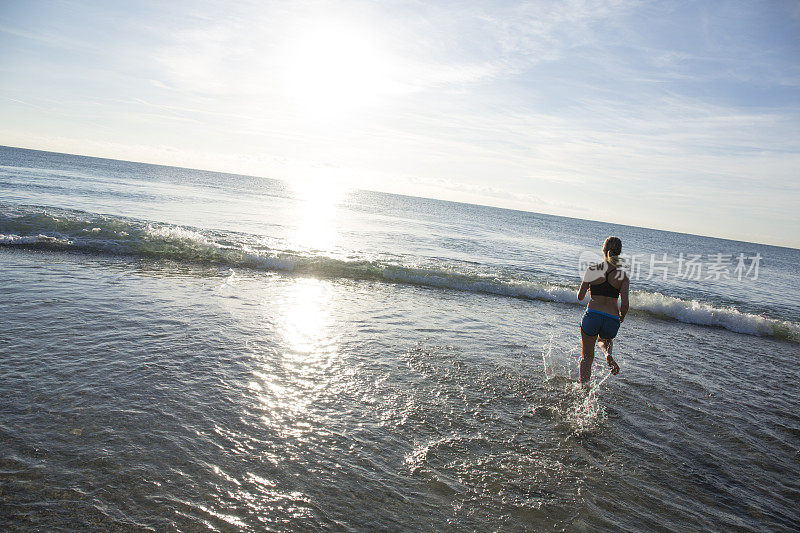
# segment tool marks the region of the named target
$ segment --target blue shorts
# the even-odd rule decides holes
[[[594,336],[598,335],[602,339],[611,339],[615,337],[619,329],[620,325],[619,317],[603,312],[591,309],[587,309],[581,322],[580,329],[587,335]]]

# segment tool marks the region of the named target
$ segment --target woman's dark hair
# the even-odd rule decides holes
[[[615,236],[609,236],[604,242],[602,249],[606,260],[614,265],[618,264],[620,255],[622,250],[622,244],[620,239]]]

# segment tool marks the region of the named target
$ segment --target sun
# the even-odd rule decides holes
[[[293,31],[284,51],[281,77],[286,98],[299,112],[318,117],[340,117],[373,105],[392,88],[389,56],[382,52],[378,38],[369,30],[344,21],[327,20],[306,23]]]

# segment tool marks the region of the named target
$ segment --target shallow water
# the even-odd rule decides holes
[[[108,200],[102,183],[95,187],[107,210],[83,191],[45,198],[33,187],[5,188],[2,234],[18,236],[0,249],[0,397],[0,523],[5,529],[304,530],[793,530],[800,521],[800,414],[796,390],[798,343],[772,329],[795,320],[793,302],[770,296],[788,311],[769,315],[762,300],[711,284],[695,289],[695,301],[731,315],[747,312],[768,324],[761,336],[685,322],[650,308],[630,313],[614,346],[621,373],[609,378],[598,357],[590,394],[576,386],[580,308],[565,296],[574,269],[565,258],[552,265],[536,254],[556,237],[548,226],[528,259],[499,252],[523,246],[519,237],[497,225],[474,239],[486,208],[449,204],[432,214],[384,209],[364,237],[354,228],[327,251],[296,246],[297,225],[224,228],[224,216],[206,227],[165,200],[156,211],[134,199]],[[50,186],[64,185],[63,171],[27,170]],[[760,291],[789,273],[770,259]],[[374,216],[362,206],[362,213],[336,227],[355,227]],[[678,318],[699,322],[688,297]],[[119,163],[115,180],[140,168]],[[67,163],[53,155],[41,157],[53,167]],[[155,217],[172,209],[176,221]],[[783,262],[795,252],[775,249]],[[272,221],[291,219],[289,207]],[[274,196],[275,206],[297,201]],[[202,186],[187,177],[187,190]]]

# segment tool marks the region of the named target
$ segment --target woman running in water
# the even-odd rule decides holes
[[[579,366],[579,374],[580,382],[586,384],[590,379],[596,341],[604,353],[612,374],[616,375],[619,371],[619,366],[611,356],[613,340],[629,308],[628,296],[630,278],[618,267],[622,244],[618,237],[610,236],[605,241],[603,246],[604,262],[588,267],[577,295],[578,300],[583,300],[588,289],[592,295],[580,325],[582,344],[582,355]],[[618,306],[618,299],[621,295],[621,304]]]

